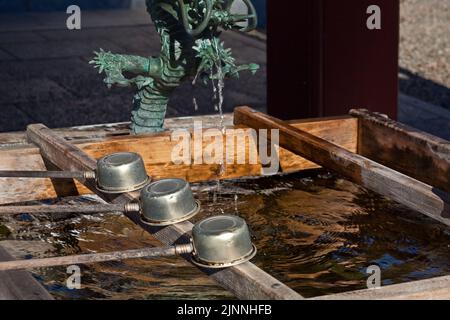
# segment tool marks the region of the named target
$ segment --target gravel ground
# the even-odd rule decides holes
[[[430,103],[450,109],[450,4],[450,0],[400,0],[401,4],[400,62],[400,91]]]

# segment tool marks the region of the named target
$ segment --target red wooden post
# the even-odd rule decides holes
[[[301,0],[284,2],[268,0],[268,110],[271,115],[286,119],[338,115],[347,114],[351,108],[363,108],[388,114],[395,119],[397,114],[398,80],[399,0]],[[370,30],[367,26],[367,21],[371,15],[367,10],[373,4],[381,9],[381,29]]]

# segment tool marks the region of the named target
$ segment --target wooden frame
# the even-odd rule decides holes
[[[235,124],[247,126],[256,129],[274,129],[280,131],[280,146],[305,157],[348,178],[354,182],[409,207],[443,223],[450,226],[450,195],[424,183],[378,163],[368,158],[349,151],[327,140],[320,138],[280,120],[247,107],[240,107],[235,110]]]
[[[111,153],[123,151],[132,151],[141,154],[145,160],[147,169],[155,179],[170,177],[184,178],[191,182],[213,180],[218,178],[219,165],[172,165],[171,154],[172,147],[178,142],[171,140],[170,132],[153,135],[135,137],[129,135],[129,131],[124,129],[123,123],[106,127],[102,126],[84,127],[73,129],[54,130],[55,133],[60,134],[89,155],[97,159]],[[0,204],[16,203],[21,201],[36,200],[56,197],[58,195],[63,196],[92,193],[80,183],[73,184],[72,180],[68,181],[33,180],[27,179],[6,179],[0,178]],[[42,157],[39,148],[32,144],[28,143],[24,133],[0,135],[0,170],[45,170],[55,168]],[[293,125],[340,145],[350,151],[355,152],[357,147],[357,120],[351,117],[339,117],[337,118],[294,121]],[[317,165],[281,148],[280,153],[281,166],[284,172],[289,172],[317,168]],[[226,173],[220,178],[225,179],[261,175],[261,164],[251,165],[246,165],[228,165]],[[185,118],[169,121],[168,125],[171,130],[180,128],[191,129],[186,124],[201,120],[206,131],[212,125],[210,116],[209,117]],[[226,118],[226,124],[232,129],[233,116],[229,114]],[[240,152],[248,153],[249,143],[244,150],[235,150],[235,156]]]
[[[231,114],[226,116],[226,123],[229,128],[275,128],[280,130],[280,148],[278,153],[283,173],[316,168],[321,164],[345,175],[354,181],[393,198],[448,225],[448,195],[445,187],[449,185],[450,153],[448,142],[400,125],[385,117],[362,110],[351,111],[352,116],[284,122],[279,121],[244,107],[236,110],[234,127]],[[198,165],[194,164],[178,166],[171,164],[170,151],[174,143],[169,132],[153,135],[129,136],[126,124],[110,125],[51,130],[42,125],[30,125],[27,133],[0,134],[0,170],[43,170],[53,168],[68,170],[90,170],[95,168],[95,159],[109,153],[120,151],[136,151],[142,155],[149,171],[155,178],[181,177],[193,182],[219,178],[217,165]],[[250,263],[213,273],[207,270],[201,270],[239,298],[250,299],[303,299],[300,295]],[[86,182],[36,180],[31,182],[26,179],[0,179],[0,204],[49,198],[59,195],[69,195],[98,192],[93,186]],[[360,291],[318,298],[329,299],[428,298],[449,298],[450,282],[447,277],[386,287],[379,290]],[[193,225],[188,222],[161,229],[150,228],[142,225],[136,215],[128,214],[129,218],[165,244],[173,244],[186,238]],[[225,174],[220,178],[234,178],[261,175],[261,164],[228,165]],[[191,130],[193,121],[203,121],[204,130],[215,126],[217,118],[211,117],[187,118],[168,120],[170,130],[177,128]],[[416,170],[411,164],[403,166],[400,158],[396,158],[396,153],[387,151],[402,145],[410,152],[411,159],[431,158],[431,162],[420,164],[426,169]],[[114,197],[98,194],[106,201],[118,204],[127,202],[136,197],[136,192]],[[15,288],[25,294],[16,294],[15,298],[28,298],[26,285]],[[387,131],[391,136],[385,149],[383,139]],[[248,153],[249,143],[244,150],[234,150],[236,155],[243,152]],[[0,282],[6,277],[6,273],[0,273]],[[37,298],[50,298],[42,292]],[[363,179],[362,171],[372,179]],[[9,260],[5,254],[0,260]],[[18,194],[31,188],[31,192]],[[28,278],[35,287],[37,283]],[[312,159],[316,164],[304,158]],[[394,191],[400,188],[403,192]],[[22,276],[28,273],[21,271]]]
[[[380,114],[375,113],[371,113],[366,110],[352,110],[351,115],[358,118],[359,131],[358,138],[358,153],[373,160],[390,167],[409,176],[417,179],[442,190],[450,194],[450,142],[437,137],[403,125]]]
[[[53,298],[37,280],[33,278],[31,274],[25,271],[18,270],[20,271],[9,271],[0,273],[0,300],[53,300]],[[7,250],[0,246],[0,261],[8,261],[14,259],[7,251]]]

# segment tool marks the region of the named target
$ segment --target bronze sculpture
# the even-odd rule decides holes
[[[254,73],[258,70],[259,66],[255,64],[237,66],[230,50],[225,48],[219,39],[220,33],[219,28],[226,30],[235,29],[245,32],[255,29],[257,24],[257,14],[251,0],[242,0],[249,12],[245,14],[232,14],[232,6],[236,0],[147,0],[147,9],[161,38],[162,49],[159,56],[153,57],[145,57],[114,54],[100,50],[92,62],[101,72],[106,73],[105,83],[109,86],[128,86],[135,85],[138,90],[133,100],[134,108],[132,115],[132,132],[136,134],[162,131],[169,97],[173,90],[188,78],[201,78],[205,83],[209,80],[222,80],[228,77],[238,77],[240,71],[248,70]],[[135,74],[134,78],[125,78],[124,72]],[[247,26],[241,27],[241,22],[246,22]]]

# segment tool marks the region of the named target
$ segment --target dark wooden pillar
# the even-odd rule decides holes
[[[270,114],[286,119],[348,114],[349,109],[357,107],[385,113],[395,118],[397,113],[397,91],[399,24],[399,0],[302,0],[292,1],[268,0],[268,109]],[[366,23],[369,16],[366,11],[370,5],[378,5],[381,9],[381,30],[368,30]]]

